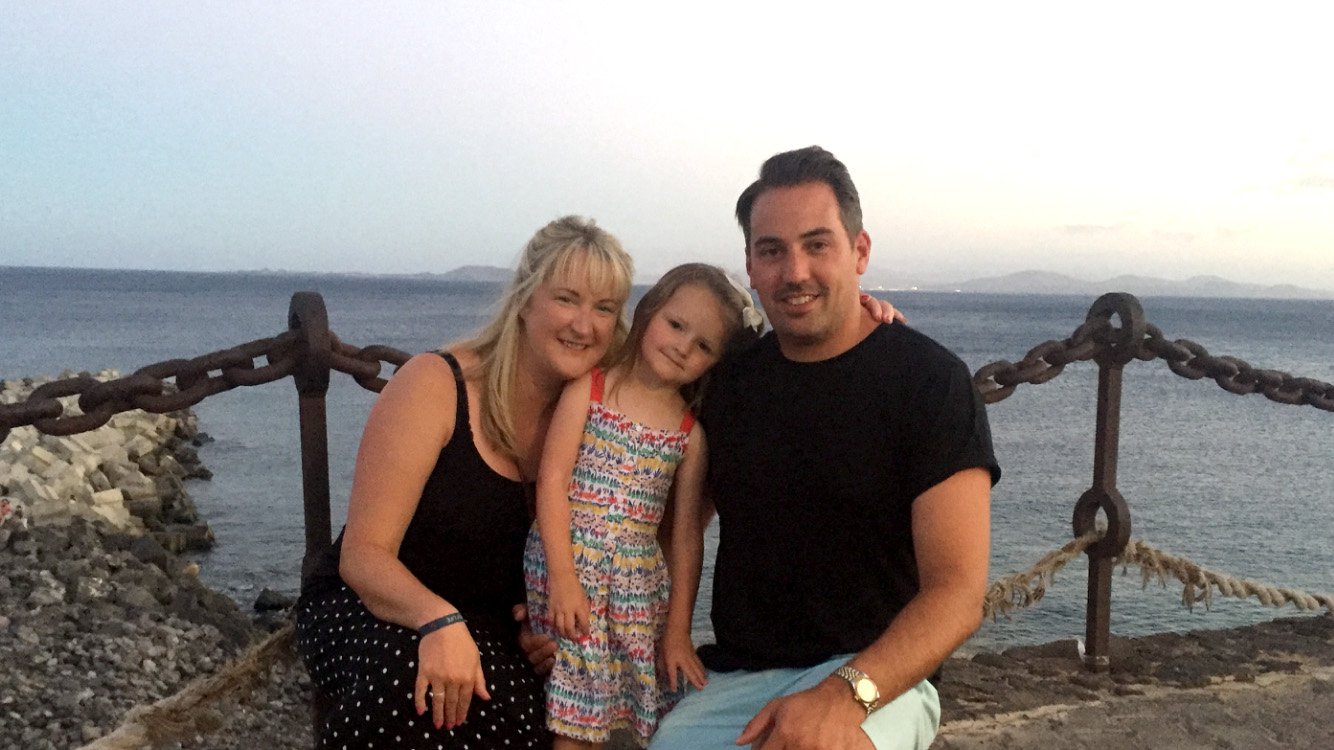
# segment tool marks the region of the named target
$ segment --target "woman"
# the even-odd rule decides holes
[[[459,748],[547,746],[542,685],[519,646],[519,628],[511,609],[524,600],[521,553],[531,518],[526,478],[536,477],[540,449],[553,406],[566,382],[586,373],[625,337],[622,309],[629,292],[633,264],[616,239],[584,218],[566,216],[543,227],[529,242],[498,314],[478,337],[442,352],[418,355],[407,362],[386,385],[369,416],[357,458],[347,523],[335,545],[306,583],[297,613],[298,648],[315,681],[336,703],[322,728],[321,747]]]

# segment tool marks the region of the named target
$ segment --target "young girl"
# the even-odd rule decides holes
[[[547,725],[556,735],[554,748],[588,748],[606,743],[611,729],[629,727],[645,745],[678,688],[678,670],[697,687],[704,686],[705,670],[696,656],[689,632],[702,562],[701,490],[706,462],[705,435],[693,416],[708,371],[732,345],[757,337],[761,319],[748,293],[714,266],[688,263],[668,271],[637,305],[628,338],[619,357],[604,371],[597,369],[566,386],[552,417],[539,472],[536,519],[525,549],[525,574],[533,629],[559,638],[556,661],[547,684]],[[674,485],[670,605],[667,568],[657,538],[667,497]],[[661,645],[664,676],[655,668],[655,644]]]

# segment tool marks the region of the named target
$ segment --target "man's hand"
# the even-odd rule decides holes
[[[521,649],[538,675],[547,675],[553,667],[557,650],[557,642],[545,635],[538,634],[533,632],[528,621],[526,606],[521,604],[513,607],[512,612],[514,619],[521,623],[518,641]]]
[[[874,750],[874,746],[859,726],[866,717],[864,709],[853,699],[846,682],[832,675],[813,688],[771,701],[750,721],[736,741],[737,745],[752,744],[758,750]]]

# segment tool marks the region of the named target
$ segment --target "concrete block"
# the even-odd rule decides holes
[[[18,482],[12,490],[22,499],[26,500],[31,507],[40,502],[55,502],[58,498],[45,483],[36,477],[30,476]]]
[[[66,493],[62,493],[66,498],[80,505],[88,506],[92,504],[92,500],[93,490],[85,483],[81,483],[70,488]]]
[[[10,487],[16,484],[25,478],[31,476],[29,469],[22,463],[6,463],[0,465],[0,486]]]
[[[142,434],[137,434],[128,441],[124,446],[125,451],[131,458],[135,458],[147,455],[153,452],[156,447],[154,443]]]
[[[101,464],[101,458],[94,452],[84,452],[71,459],[71,464],[79,469],[85,478],[96,472]]]
[[[145,500],[158,497],[156,485],[150,480],[146,480],[142,482],[122,482],[117,484],[126,498],[137,500]]]
[[[26,454],[29,460],[26,462],[30,469],[37,472],[41,472],[51,465],[59,461],[58,457],[50,451],[39,445],[32,445]]]
[[[101,470],[113,484],[118,484],[128,476],[136,475],[143,476],[137,465],[127,460],[105,460],[101,466]]]
[[[53,498],[29,501],[28,505],[32,523],[40,525],[48,525],[66,522],[73,516],[77,506],[70,501]]]
[[[123,506],[115,505],[94,505],[90,508],[95,514],[109,522],[118,529],[124,529],[131,526],[131,517],[128,511]]]
[[[108,445],[118,445],[121,441],[121,435],[113,428],[108,425],[104,425],[95,430],[78,435],[82,441],[89,446],[90,450],[97,451]]]
[[[96,469],[87,475],[88,481],[91,488],[95,491],[100,491],[110,489],[113,485],[107,476],[99,469]]]
[[[71,464],[59,459],[57,461],[50,464],[37,473],[44,481],[53,482],[66,475],[72,468]]]
[[[125,501],[125,496],[121,489],[117,488],[113,488],[93,493],[91,497],[93,506],[113,504],[118,505],[124,505]]]
[[[98,454],[101,460],[104,472],[108,464],[130,464],[129,455],[121,445],[112,443],[104,446],[99,449]],[[107,476],[112,476],[109,472]]]

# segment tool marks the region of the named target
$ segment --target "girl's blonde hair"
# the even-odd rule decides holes
[[[589,285],[623,302],[628,297],[633,271],[632,260],[615,237],[597,226],[592,219],[571,215],[554,220],[539,230],[528,242],[521,256],[509,287],[499,302],[497,314],[475,337],[460,344],[477,354],[480,363],[468,377],[479,380],[481,428],[487,439],[499,449],[512,457],[518,458],[514,408],[518,375],[517,363],[523,329],[520,314],[528,304],[538,286],[550,280],[585,274]],[[618,313],[606,359],[619,348],[627,333],[624,315]]]
[[[640,355],[641,344],[649,323],[655,314],[668,302],[678,289],[686,286],[697,285],[711,292],[719,301],[726,317],[722,356],[740,346],[758,339],[762,325],[762,320],[749,293],[739,284],[731,279],[720,267],[701,263],[687,263],[669,270],[648,290],[635,307],[629,333],[623,343],[608,363],[609,367],[634,362]],[[698,408],[709,379],[708,371],[700,379],[681,388],[682,395],[692,408]]]

